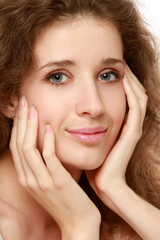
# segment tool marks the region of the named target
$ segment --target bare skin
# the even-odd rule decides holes
[[[12,161],[10,153],[5,153],[1,158],[5,161],[1,161],[1,180],[5,182],[5,186],[1,190],[1,196],[7,197],[11,201],[5,202],[1,199],[1,216],[3,216],[3,222],[1,217],[0,225],[2,234],[5,240],[10,240],[10,235],[13,234],[12,229],[17,230],[15,239],[26,239],[41,239],[45,239],[48,234],[53,240],[56,233],[56,239],[61,239],[57,226],[54,222],[50,221],[50,216],[43,210],[45,209],[54,215],[55,213],[51,205],[46,207],[46,194],[49,188],[43,189],[44,195],[41,192],[42,188],[34,188],[28,185],[27,182],[20,185]],[[100,198],[104,201],[105,204],[111,208],[127,221],[139,234],[142,238],[147,240],[151,239],[156,240],[159,233],[158,223],[160,218],[159,211],[141,199],[130,189],[126,186],[124,175],[128,159],[134,148],[135,141],[133,141],[132,147],[129,151],[127,158],[125,158],[124,153],[119,150],[122,155],[122,159],[125,160],[121,173],[116,172],[117,179],[114,174],[117,169],[116,165],[110,165],[110,171],[108,172],[109,167],[106,168],[105,163],[97,172],[87,175],[90,182]],[[109,165],[109,159],[112,154],[112,161],[114,161],[114,152],[119,144],[123,148],[122,142],[127,140],[131,136],[130,134],[123,136],[125,129],[122,133],[122,137],[108,157],[108,161],[104,162]],[[133,86],[137,89],[139,96],[144,93],[144,90],[128,71],[128,76],[132,76]],[[101,177],[112,179],[113,183],[104,188],[100,183],[105,181]],[[46,136],[53,140],[53,130],[47,126]],[[126,94],[133,90],[128,84],[130,82],[124,80],[126,90]],[[151,233],[146,230],[147,223],[153,226]],[[136,99],[128,99],[130,107],[134,105]],[[28,215],[29,208],[33,212],[34,222],[31,222],[32,217]],[[14,132],[17,125],[17,119],[15,122],[11,143],[13,144]],[[25,158],[23,158],[26,164],[32,164],[24,153]],[[12,144],[11,148],[14,156],[17,161],[15,149]],[[142,211],[141,217],[140,222],[137,218],[137,213]],[[12,191],[10,193],[4,191],[8,188],[9,184]],[[43,204],[43,208],[33,200],[34,198],[42,204]],[[139,126],[142,124],[145,112],[141,113],[142,119]],[[131,210],[130,212],[126,211],[126,203]],[[35,125],[37,120],[33,118],[28,121],[33,121]],[[87,235],[84,239],[91,239],[89,231],[88,230],[89,238]],[[51,223],[52,227],[51,230],[46,226]],[[68,232],[62,239],[68,239]],[[129,120],[124,127],[129,128]],[[8,224],[10,231],[8,232],[6,227],[6,223]],[[145,108],[144,102],[140,101],[143,107]],[[100,174],[105,168],[105,174]],[[8,172],[10,176],[9,180],[7,181]],[[145,220],[148,215],[150,216],[149,220]],[[133,117],[135,117],[134,108],[133,109]],[[130,96],[135,93],[134,92],[130,92]],[[23,228],[19,228],[20,224],[22,224]],[[83,202],[86,204],[88,200],[87,199]],[[117,202],[117,191],[119,197]],[[63,181],[62,183],[61,190],[63,189]],[[10,184],[14,184],[12,189]],[[18,197],[17,193],[18,193],[22,196]],[[34,128],[30,128],[29,132]],[[106,179],[106,183],[110,180]],[[42,228],[42,232],[38,231]],[[77,231],[75,235],[76,237],[78,232]],[[144,208],[145,212],[141,210]],[[36,234],[42,235],[40,237]],[[10,194],[11,198],[7,195]],[[93,181],[94,178],[97,181]],[[58,189],[55,191],[59,191],[59,187]],[[5,206],[5,212],[3,210]],[[134,211],[136,214],[134,217]],[[40,218],[43,221],[39,221]],[[21,201],[18,200],[21,198]],[[119,159],[120,154],[118,156]],[[16,167],[17,163],[15,163]],[[38,221],[34,220],[38,219]],[[81,225],[82,229],[83,225]]]
[[[123,61],[122,46],[119,34],[115,28],[103,24],[92,19],[87,19],[84,23],[68,25],[77,31],[75,35],[67,34],[70,28],[64,26],[55,33],[55,29],[50,29],[48,34],[38,46],[37,52],[50,59],[50,50],[44,55],[45,50],[48,46],[49,36],[51,36],[51,44],[55,40],[54,44],[68,44],[72,46],[73,37],[75,36],[73,50],[68,52],[73,54],[72,59],[78,59],[81,65],[76,65],[78,60],[71,64],[65,76],[64,87],[56,86],[50,83],[36,80],[29,90],[28,82],[22,92],[27,98],[22,97],[19,102],[17,115],[14,120],[14,124],[11,136],[10,146],[12,157],[9,151],[2,156],[0,180],[5,183],[0,191],[1,200],[0,219],[0,229],[5,240],[10,240],[11,236],[18,240],[26,239],[37,240],[51,239],[64,240],[99,240],[101,217],[98,209],[80,187],[77,183],[75,176],[80,176],[81,170],[84,169],[90,184],[98,196],[105,204],[119,215],[145,240],[157,240],[160,235],[159,225],[160,219],[160,212],[135,194],[127,185],[125,179],[126,168],[135,147],[142,133],[142,127],[146,111],[147,99],[144,88]],[[108,124],[106,142],[102,139],[98,144],[91,148],[63,134],[64,125],[77,122],[83,119],[85,123]],[[46,109],[40,101],[40,91],[43,87],[46,91],[45,99],[50,94],[46,106],[50,106],[53,111],[61,101],[51,101],[55,95],[66,98],[66,92],[72,94],[74,101],[69,98],[65,108],[68,112],[58,106],[56,116]],[[111,66],[104,64],[104,58],[116,59],[116,63],[111,67],[123,73],[124,66],[124,77],[117,79],[111,71],[109,77],[110,83],[104,83],[104,70],[110,70]],[[117,142],[115,142],[121,126],[120,121],[124,119],[125,96],[128,104],[129,111],[120,136]],[[68,145],[70,151],[63,156],[63,147],[66,143],[65,138],[72,143]],[[56,154],[55,136],[60,137],[58,154]],[[75,151],[77,146],[85,152],[84,157]],[[53,49],[59,51],[56,55],[64,55],[63,47]],[[75,94],[75,90],[79,89],[84,90],[80,96]],[[67,77],[69,70],[74,73],[75,78]],[[99,47],[99,42],[103,43],[96,52],[95,43]],[[72,170],[65,167],[68,163],[72,166]],[[112,105],[120,104],[117,110]],[[97,28],[98,34],[93,30],[93,26]],[[112,95],[117,99],[116,104],[113,100]],[[59,155],[64,158],[61,163]],[[54,121],[59,119],[60,125]],[[95,41],[92,46],[90,39]],[[56,43],[57,36],[61,37]],[[87,52],[83,49],[87,45]],[[65,42],[60,40],[64,38],[65,33]],[[28,107],[34,103],[34,107]],[[94,52],[96,57],[91,56]],[[75,111],[73,115],[71,109]],[[54,122],[53,126],[49,123]],[[45,46],[44,50],[41,45]],[[82,44],[83,39],[85,44]]]
[[[18,180],[17,174],[14,166],[12,157],[10,151],[6,151],[1,157],[0,166],[0,179],[3,184],[0,189],[1,200],[0,201],[0,231],[4,239],[8,240],[13,239],[13,240],[32,239],[45,239],[47,236],[47,239],[61,239],[61,234],[59,228],[53,219],[25,190],[20,184]],[[8,178],[8,173],[11,178]],[[10,188],[10,191],[6,190]]]

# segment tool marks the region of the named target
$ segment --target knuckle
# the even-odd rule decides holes
[[[32,190],[32,191],[36,191],[37,189],[37,184],[36,180],[32,177],[27,177],[26,181],[27,187],[28,188]]]
[[[48,151],[43,151],[42,156],[43,154],[43,158],[47,160],[51,160],[53,157],[52,153]]]
[[[143,132],[142,128],[139,132],[138,140],[142,137],[143,133]]]
[[[106,184],[105,186],[104,182],[96,180],[95,182],[97,187],[98,185],[98,191],[102,194],[104,194],[106,191]]]
[[[70,184],[70,183],[69,179],[63,176],[59,175],[58,175],[54,177],[54,185],[57,190],[61,190],[69,186]]]
[[[15,149],[16,147],[16,144],[12,142],[10,142],[9,145],[9,147],[12,153]]]
[[[146,102],[148,102],[148,95],[146,93],[145,96],[144,95]]]
[[[22,151],[24,154],[28,154],[30,150],[30,146],[29,145],[25,143],[25,144],[22,145]]]
[[[21,140],[18,138],[17,137],[16,144],[17,146],[21,146]]]
[[[19,176],[18,178],[19,182],[22,187],[27,188],[27,183],[25,177]]]
[[[145,107],[147,105],[148,101],[148,97],[149,96],[145,95],[144,99]]]
[[[133,134],[133,139],[134,143],[137,143],[138,142],[142,135],[142,130],[136,129],[135,130]]]
[[[39,181],[39,186],[41,189],[42,190],[46,192],[47,192],[53,189],[53,182],[51,178],[47,179],[46,179],[42,181]]]
[[[145,106],[147,105],[148,100],[148,96],[145,94],[143,94],[143,97],[141,99],[142,104]]]

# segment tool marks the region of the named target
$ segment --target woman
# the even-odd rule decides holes
[[[158,151],[159,125],[158,107],[159,103],[158,89],[159,85],[159,75],[153,39],[145,29],[140,17],[133,3],[127,0],[119,1],[69,0],[65,1],[55,0],[18,0],[14,1],[4,1],[0,6],[0,22],[1,26],[0,47],[1,54],[0,71],[1,141],[0,180],[2,184],[0,191],[0,230],[4,240],[17,239],[57,239],[87,239],[142,239],[157,240],[160,234],[159,225],[160,221],[158,171],[159,155]],[[144,126],[142,135],[143,121]]]

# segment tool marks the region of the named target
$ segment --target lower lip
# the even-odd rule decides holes
[[[99,133],[91,134],[75,133],[69,133],[70,135],[79,140],[86,143],[91,144],[95,144],[101,141],[105,135],[106,132],[101,132]]]

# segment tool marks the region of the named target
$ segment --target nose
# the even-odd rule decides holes
[[[96,118],[98,117],[104,113],[104,108],[102,96],[101,97],[100,91],[96,82],[90,81],[88,83],[86,82],[83,84],[82,84],[80,88],[78,88],[77,94],[76,109],[77,115],[82,116],[89,116],[92,118]]]

